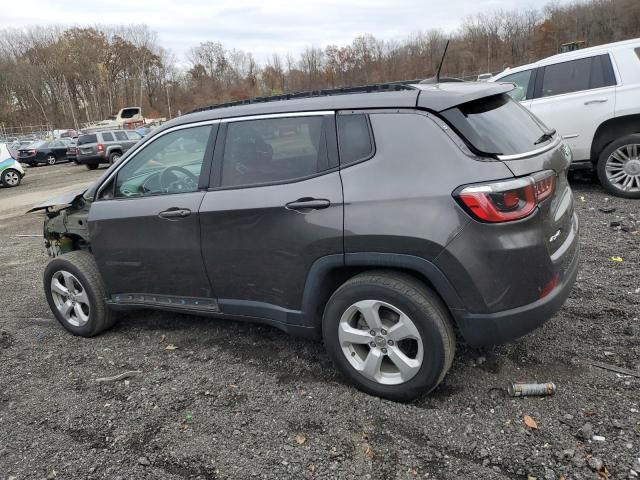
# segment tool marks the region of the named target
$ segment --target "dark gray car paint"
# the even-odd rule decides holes
[[[204,261],[215,291],[220,300],[221,310],[225,310],[223,299],[229,299],[257,302],[295,310],[300,310],[306,275],[315,260],[326,255],[342,253],[342,231],[343,227],[342,188],[339,172],[335,171],[316,177],[292,183],[246,188],[213,190],[206,193],[200,211],[202,227],[202,249]],[[285,208],[285,204],[303,198],[327,199],[331,204],[328,208],[301,213]]]
[[[402,268],[424,278],[440,294],[463,329],[463,335],[478,340],[476,332],[499,327],[495,342],[518,336],[546,319],[571,291],[577,259],[577,223],[573,219],[572,197],[566,181],[566,160],[558,148],[533,157],[504,162],[484,157],[475,157],[443,122],[421,111],[407,111],[423,98],[423,108],[449,106],[491,90],[475,85],[467,91],[409,91],[379,94],[348,95],[216,109],[178,118],[155,132],[150,138],[173,126],[217,118],[280,112],[338,109],[378,108],[386,111],[371,114],[377,153],[367,161],[291,183],[245,188],[204,190],[190,194],[190,202],[173,194],[126,200],[97,200],[91,207],[90,220],[93,251],[110,294],[138,292],[217,299],[222,312],[238,318],[258,319],[298,333],[318,332],[325,286],[333,272],[346,268]],[[532,215],[520,221],[491,225],[472,220],[453,199],[452,192],[462,185],[527,175],[547,168],[558,172],[557,192]],[[285,203],[305,197],[329,199],[331,207],[302,213],[285,209]],[[189,208],[194,214],[174,223],[156,217],[159,212],[170,207]],[[560,287],[545,299],[538,299],[546,282],[557,273]],[[100,182],[84,194],[92,199]],[[493,343],[489,335],[475,343]],[[527,320],[520,325],[511,325],[520,317]],[[509,320],[497,326],[499,316]]]
[[[466,182],[491,180],[512,177],[510,170],[500,161],[479,162],[468,156],[449,139],[448,135],[429,115],[414,111],[406,111],[402,113],[374,113],[370,115],[376,143],[376,155],[368,161],[342,169],[345,205],[345,252],[385,252],[412,255],[432,261],[471,219],[457,204],[450,193]]]
[[[162,294],[176,296],[213,298],[213,292],[201,256],[200,224],[198,211],[204,197],[204,191],[178,194],[96,201],[91,206],[89,217],[89,229],[92,240],[92,250],[109,294],[130,293]],[[172,208],[189,209],[192,213],[188,217],[175,219],[160,218],[157,214]]]

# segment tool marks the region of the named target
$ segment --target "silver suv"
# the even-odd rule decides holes
[[[113,164],[126,152],[139,141],[142,137],[139,133],[129,130],[113,130],[84,134],[79,137],[77,143],[77,163],[81,164],[85,164],[87,168],[92,170],[97,168],[100,163],[106,163]]]

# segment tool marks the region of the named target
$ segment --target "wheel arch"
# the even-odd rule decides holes
[[[612,142],[621,137],[631,134],[640,133],[640,114],[634,114],[611,118],[603,122],[597,129],[594,135],[591,148],[591,161],[595,164],[597,164],[600,153]]]
[[[354,276],[367,271],[376,270],[388,270],[400,272],[410,275],[424,283],[436,293],[450,310],[464,308],[462,301],[456,291],[442,271],[431,262],[423,258],[411,255],[390,253],[364,252],[331,255],[316,260],[308,273],[303,294],[302,308],[303,322],[306,326],[313,327],[320,333],[324,308],[331,295],[345,282]]]

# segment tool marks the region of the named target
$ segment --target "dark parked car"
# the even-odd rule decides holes
[[[67,160],[67,151],[68,141],[58,139],[51,141],[37,141],[25,147],[20,148],[18,152],[18,159],[21,163],[25,163],[33,167],[41,164],[54,165],[58,162]]]
[[[86,165],[88,169],[97,169],[100,163],[106,163],[113,164],[125,153],[143,137],[135,131],[129,130],[112,130],[85,134],[78,137],[76,151],[76,159],[77,163]]]
[[[450,83],[446,84],[393,87],[401,90],[334,95],[206,109],[174,119],[151,134],[85,192],[58,198],[34,208],[46,210],[44,233],[51,260],[44,273],[44,292],[57,319],[70,333],[90,337],[112,326],[117,310],[148,308],[268,323],[293,334],[322,339],[337,368],[363,391],[391,399],[408,401],[437,387],[453,362],[457,327],[463,339],[471,345],[495,345],[524,335],[554,315],[570,293],[578,269],[578,223],[566,174],[572,155],[562,139],[506,94],[513,86],[483,83]]]

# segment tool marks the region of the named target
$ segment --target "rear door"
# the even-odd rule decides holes
[[[151,294],[155,300],[145,299],[144,303],[160,302],[164,298],[173,301],[202,304],[202,299],[215,299],[202,260],[200,248],[200,223],[198,211],[206,190],[210,168],[210,162],[217,126],[209,123],[195,126],[183,126],[168,130],[154,137],[125,161],[101,187],[96,201],[91,205],[89,221],[92,249],[109,293],[122,296]]]
[[[300,309],[306,277],[312,264],[323,256],[343,253],[343,210],[342,187],[338,168],[334,112],[310,112],[301,114],[259,116],[223,122],[220,129],[212,171],[211,189],[205,194],[200,211],[204,262],[223,312],[245,314],[251,310],[255,316],[278,319]]]
[[[591,147],[594,135],[598,126],[614,115],[616,82],[609,54],[605,54],[540,67],[536,81],[534,97],[530,105],[532,112],[551,128],[555,128],[571,148],[575,160],[590,160]]]
[[[136,142],[129,139],[127,132],[123,131],[114,131],[114,135],[117,142],[121,147],[123,153],[130,149]]]

